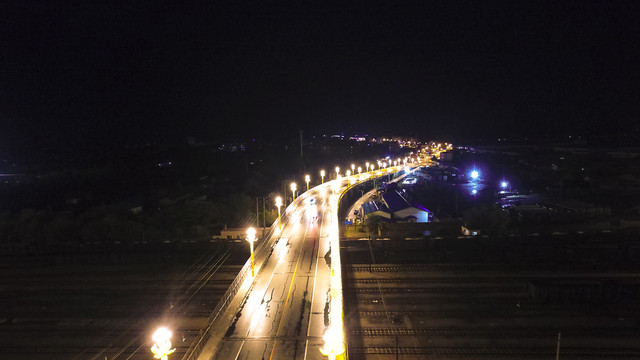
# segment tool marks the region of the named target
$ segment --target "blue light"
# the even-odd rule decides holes
[[[503,188],[507,188],[508,184],[506,181],[502,181],[501,183],[501,187]]]
[[[475,189],[473,189],[472,191],[472,195],[473,193],[474,195],[477,194],[477,190]]]
[[[479,172],[477,170],[473,170],[470,174],[471,178],[474,180],[476,180],[479,176]]]

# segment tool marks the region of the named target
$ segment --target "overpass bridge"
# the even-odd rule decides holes
[[[255,252],[255,276],[251,275],[250,261],[247,262],[210,317],[208,327],[184,356],[183,360],[242,359],[344,359],[348,358],[344,334],[341,266],[339,248],[339,226],[338,207],[342,196],[350,187],[403,170],[400,166],[332,180],[308,190],[287,207],[283,214],[281,225],[274,222],[269,233],[257,244]]]

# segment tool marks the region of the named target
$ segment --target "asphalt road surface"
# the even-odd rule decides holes
[[[213,359],[324,359],[319,349],[323,344],[323,333],[328,325],[329,293],[330,289],[329,242],[328,234],[334,218],[331,214],[329,199],[333,192],[328,183],[308,191],[291,207],[268,261],[261,266],[241,307],[228,327]],[[341,181],[341,187],[346,187],[346,181]],[[313,205],[311,199],[316,200]]]

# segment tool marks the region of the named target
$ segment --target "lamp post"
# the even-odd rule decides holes
[[[366,170],[368,173],[369,169],[370,163],[368,162],[366,162],[365,166],[366,164]]]
[[[351,164],[352,173],[355,174],[355,164]]]
[[[347,170],[345,174],[348,178],[351,174],[351,170]]]
[[[362,174],[361,173],[362,168],[360,166],[356,169],[358,170],[358,174]]]
[[[169,355],[173,353],[177,349],[171,349],[171,343],[170,339],[172,334],[171,331],[164,327],[159,327],[155,332],[152,337],[155,342],[150,351],[154,354],[154,358],[162,360],[167,360]]]
[[[292,182],[290,186],[291,192],[292,190],[292,195],[293,199],[292,202],[295,201],[295,196],[297,188],[297,186],[295,182]]]
[[[307,192],[309,189],[310,175],[306,175],[305,178]]]
[[[325,171],[326,170],[321,170],[320,173],[322,181],[322,183],[324,183]]]
[[[250,253],[251,269],[252,277],[255,277],[255,271],[254,250],[254,245],[256,231],[253,227],[249,227],[247,230],[247,236],[246,240],[250,243]]]
[[[335,168],[336,174],[336,179],[338,178],[340,169],[341,168],[337,167]]]
[[[278,222],[279,228],[281,231],[281,214],[280,209],[283,203],[282,204],[282,199],[279,195],[275,200],[275,206],[277,207],[278,211]]]

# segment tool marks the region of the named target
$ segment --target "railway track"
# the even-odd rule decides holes
[[[344,282],[348,284],[374,284],[378,283],[385,284],[418,283],[498,283],[503,283],[507,282],[514,283],[526,283],[531,280],[531,278],[519,277],[520,278],[506,277],[442,277],[432,278],[417,277],[413,278],[372,278],[350,279],[345,279]]]
[[[361,272],[415,272],[438,271],[467,271],[472,270],[495,271],[504,271],[516,269],[517,267],[512,265],[478,264],[432,264],[392,265],[384,265],[352,264],[350,265],[346,265],[344,271]]]
[[[412,336],[453,336],[458,337],[469,336],[488,337],[511,338],[517,337],[538,338],[555,338],[557,335],[557,329],[511,328],[422,328],[415,329],[403,328],[361,328],[352,330],[351,334],[355,336],[371,337]],[[636,338],[638,335],[635,329],[603,329],[576,328],[572,329],[563,329],[562,333],[566,336],[573,336],[592,337]]]
[[[446,286],[439,286],[437,287],[424,287],[418,288],[414,287],[410,288],[403,287],[387,288],[370,287],[364,288],[347,288],[343,290],[347,293],[371,294],[378,293],[384,293],[388,294],[397,293],[421,293],[454,294],[500,293],[527,293],[527,286],[490,286],[482,287],[478,286],[465,288]]]
[[[503,296],[499,299],[493,298],[459,298],[462,300],[466,300],[465,303],[495,304],[506,304],[513,305],[516,301],[522,300],[522,296]],[[393,305],[407,305],[430,304],[438,304],[442,302],[442,298],[428,298],[424,297],[416,298],[408,298],[405,297],[401,298],[393,298]],[[378,297],[373,298],[360,298],[356,300],[360,304],[381,304],[382,299]]]
[[[349,348],[349,354],[380,354],[427,355],[442,358],[495,358],[493,357],[510,358],[541,358],[552,359],[555,355],[555,350],[552,346],[543,348],[539,347],[427,347],[360,347],[357,346]],[[636,359],[640,358],[640,348],[621,348],[613,347],[609,348],[597,347],[565,347],[561,349],[562,358],[596,359]]]
[[[584,316],[584,313],[577,311],[565,311],[561,310],[555,311],[534,311],[494,310],[472,311],[460,311],[456,310],[444,311],[439,310],[437,311],[391,311],[387,312],[383,311],[359,311],[358,315],[363,318],[385,318],[388,316],[397,317],[406,316],[425,318],[489,318],[493,317],[504,318],[539,318],[543,317],[566,318],[571,318]],[[628,315],[633,316],[630,312]]]

